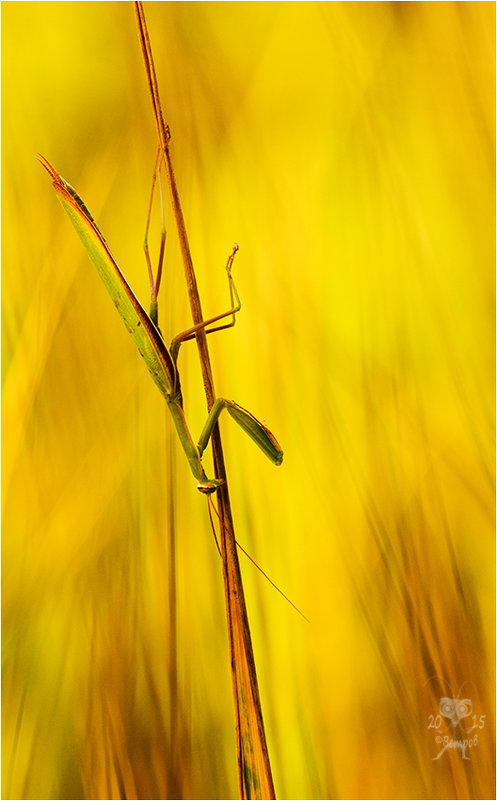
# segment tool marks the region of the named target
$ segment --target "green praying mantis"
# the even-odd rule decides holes
[[[221,412],[224,408],[276,466],[282,463],[283,453],[279,444],[273,434],[249,412],[233,401],[218,397],[210,410],[197,444],[193,440],[185,416],[177,360],[181,343],[194,338],[197,332],[204,328],[206,334],[234,325],[235,317],[241,306],[239,298],[231,273],[233,261],[238,245],[234,247],[226,265],[232,309],[192,327],[174,337],[168,349],[158,326],[156,291],[158,287],[158,280],[154,292],[153,279],[150,315],[145,311],[123,275],[94,219],[80,196],[57,172],[47,159],[40,155],[39,160],[52,178],[53,186],[62,205],[105,286],[170,410],[176,430],[200,492],[210,495],[224,482],[218,479],[208,479],[202,464],[202,456]],[[209,329],[214,323],[231,316],[232,322]],[[162,269],[163,245],[162,244],[158,272]],[[150,273],[150,263],[147,244],[145,250]]]

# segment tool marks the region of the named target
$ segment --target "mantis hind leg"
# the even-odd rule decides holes
[[[233,248],[226,265],[226,270],[228,277],[231,305],[231,309],[221,314],[208,319],[182,332],[174,337],[171,343],[169,350],[175,364],[181,343],[193,339],[198,331],[204,329],[206,334],[208,334],[229,328],[234,326],[236,320],[235,315],[241,308],[241,304],[239,296],[231,274],[232,265],[235,255],[240,247],[236,244]],[[232,320],[228,323],[212,328],[207,327],[231,315]]]
[[[162,158],[161,148],[159,148],[155,163],[144,238],[144,249],[150,284],[150,317],[158,329],[158,294],[160,286],[165,252],[166,235],[165,216],[161,178]],[[181,342],[193,339],[198,331],[210,325],[231,315],[233,320],[229,323],[206,330],[206,333],[210,333],[234,326],[235,322],[235,315],[241,308],[240,299],[231,275],[231,270],[234,257],[239,248],[236,243],[229,257],[226,266],[228,277],[231,303],[231,307],[228,311],[209,319],[182,332],[173,338],[169,351],[175,363]],[[150,227],[153,201],[156,183],[158,184],[159,190],[161,213],[161,236],[157,270],[155,277],[151,261],[148,239]]]
[[[283,452],[272,432],[268,429],[249,412],[233,401],[222,398],[217,398],[210,411],[205,425],[199,438],[198,449],[201,456],[205,449],[222,410],[226,408],[230,415],[250,437],[273,463],[277,465],[281,464],[283,457]]]
[[[147,264],[150,286],[150,317],[158,329],[158,301],[157,299],[161,281],[165,250],[166,236],[165,218],[161,176],[162,156],[160,148],[159,148],[155,164],[152,182],[143,247]],[[151,216],[154,195],[156,182],[158,183],[159,189],[161,212],[161,236],[157,270],[155,279],[152,266],[148,242],[148,237],[150,228]]]

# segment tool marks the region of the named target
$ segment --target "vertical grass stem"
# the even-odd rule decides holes
[[[225,482],[218,490],[220,521],[220,539],[223,562],[223,572],[228,632],[231,658],[237,741],[237,760],[240,797],[274,799],[275,794],[266,740],[252,644],[239,564],[222,446],[219,429],[216,424],[212,437],[215,476]],[[179,238],[193,322],[196,326],[203,321],[202,309],[178,190],[169,149],[171,134],[163,115],[151,47],[142,2],[135,2],[135,6],[141,43],[160,144],[170,191],[172,206]],[[205,330],[200,328],[196,336],[208,410],[212,407],[216,398]]]

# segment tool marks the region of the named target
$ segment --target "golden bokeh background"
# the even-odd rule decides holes
[[[282,467],[274,468],[228,418],[221,422],[238,540],[312,621],[307,625],[241,555],[275,786],[279,798],[494,798],[494,222],[495,3],[458,2],[181,2],[145,4],[165,112],[172,131],[172,151],[206,317],[229,307],[224,265],[235,241],[241,245],[234,269],[243,307],[234,329],[209,337],[217,392],[244,405],[271,427],[286,451]],[[131,2],[3,2],[2,7],[3,97],[3,799],[228,798],[237,796],[234,729],[221,569],[205,505],[174,435],[165,407],[35,157],[41,152],[83,196],[138,296],[146,303],[148,288],[142,243],[157,143]],[[159,322],[168,338],[191,324],[180,259],[170,216]],[[184,344],[179,358],[187,417],[195,435],[202,429],[205,407],[195,345]],[[470,699],[472,713],[454,726],[439,710],[441,697]]]

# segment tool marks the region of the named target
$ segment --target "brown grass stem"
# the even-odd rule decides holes
[[[212,435],[212,441],[215,475],[225,483],[218,490],[220,521],[220,535],[228,632],[230,649],[237,739],[237,757],[240,798],[275,798],[251,638],[236,545],[223,451],[219,429],[217,424]],[[134,2],[148,81],[180,245],[192,317],[195,326],[203,321],[202,309],[178,190],[169,147],[171,136],[169,127],[165,122],[160,99],[151,46],[142,3]],[[216,397],[205,330],[201,329],[196,335],[198,349],[208,409],[212,407]]]

